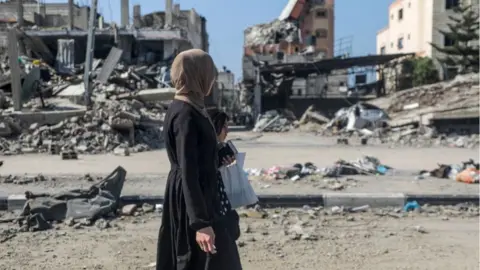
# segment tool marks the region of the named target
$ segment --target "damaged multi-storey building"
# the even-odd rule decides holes
[[[334,40],[334,0],[290,0],[287,4],[277,20],[267,24],[261,24],[253,26],[245,30],[243,65],[242,100],[251,111],[255,118],[260,115],[270,110],[290,110],[298,119],[312,105],[322,108],[325,114],[332,114],[342,107],[355,103],[360,99],[364,99],[385,94],[384,81],[380,79],[374,82],[367,82],[367,75],[380,70],[392,60],[410,55],[371,56],[357,57],[351,57],[351,47],[342,43],[351,43],[353,39],[343,38]]]
[[[255,86],[258,86],[259,77],[258,66],[282,63],[307,63],[324,59],[330,59],[344,52],[335,52],[334,35],[334,0],[290,0],[278,18],[270,23],[256,25],[245,29],[245,36],[243,62],[243,86],[242,101],[254,107],[255,114],[259,114],[260,102],[259,93],[255,93]],[[292,89],[291,95],[299,99],[306,98],[316,98],[324,96],[325,92],[328,88],[336,88],[347,83],[347,75],[339,74],[329,81],[327,77],[322,74],[311,74],[306,77],[300,77],[283,80],[280,87]],[[266,95],[272,94],[276,90],[264,91]]]
[[[133,22],[130,21],[129,0],[121,0],[121,24],[119,25],[105,23],[102,16],[98,15],[96,20],[94,57],[103,58],[109,53],[111,47],[115,46],[123,50],[122,60],[128,63],[141,62],[154,62],[169,57],[176,51],[180,51],[191,48],[199,48],[208,51],[208,35],[206,31],[206,19],[198,14],[194,9],[188,10],[181,10],[179,4],[174,4],[172,0],[166,1],[165,11],[142,15],[140,5],[134,5],[133,10]],[[67,3],[40,3],[36,1],[29,1],[24,3],[20,0],[0,3],[0,17],[7,24],[15,24],[23,28],[23,33],[28,37],[45,44],[51,55],[55,55],[58,48],[58,40],[70,39],[75,41],[75,63],[83,63],[85,59],[88,24],[90,7],[77,5],[71,0]],[[1,35],[5,38],[7,31],[5,26]],[[1,43],[5,46],[6,42]]]
[[[6,1],[0,1],[0,47],[6,47],[8,43],[8,29],[14,25],[29,27],[44,27],[57,28],[70,27],[70,29],[79,29],[86,30],[88,27],[88,22],[90,7],[88,6],[80,6],[72,3],[42,3],[38,1],[30,0],[16,1],[18,0],[8,0]],[[72,16],[68,16],[71,12]]]
[[[206,19],[193,9],[183,10],[171,0],[165,1],[165,11],[142,14],[140,5],[133,5],[133,17],[130,13],[128,0],[120,0],[121,10],[120,23],[107,22],[96,12],[98,0],[93,0],[91,6],[80,6],[69,0],[65,3],[54,4],[34,1],[18,0],[0,2],[0,37],[9,42],[0,43],[0,101],[0,153],[19,153],[31,151],[56,153],[52,144],[56,143],[59,147],[84,153],[117,152],[143,151],[162,146],[162,121],[167,104],[175,92],[170,81],[170,66],[177,53],[192,48],[209,49]]]

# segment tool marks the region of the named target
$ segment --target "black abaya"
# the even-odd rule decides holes
[[[165,139],[165,144],[171,167],[166,186],[162,222],[159,234],[157,253],[157,270],[242,270],[236,243],[231,234],[220,222],[221,218],[217,211],[222,203],[218,191],[216,134],[208,118],[189,104],[175,99],[169,107],[165,119],[164,129]],[[215,233],[215,245],[218,252],[214,255],[208,255],[200,249],[195,239],[196,231],[211,225]]]

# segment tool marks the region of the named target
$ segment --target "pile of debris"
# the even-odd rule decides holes
[[[432,107],[436,107],[436,110],[451,110],[457,108],[474,107],[478,107],[479,103],[478,97],[480,93],[479,80],[480,79],[479,74],[458,75],[454,80],[451,81],[422,86],[407,90],[396,92],[390,99],[387,111],[391,114],[399,113],[419,108]]]
[[[67,151],[93,154],[111,152],[122,155],[128,155],[132,152],[140,152],[163,147],[162,133],[164,113],[175,91],[170,86],[169,71],[174,55],[150,65],[136,66],[128,66],[119,61],[123,51],[113,47],[106,60],[94,59],[92,67],[92,106],[88,108],[84,107],[85,88],[83,82],[83,65],[77,65],[66,73],[55,70],[41,60],[20,56],[19,61],[23,79],[22,90],[22,100],[24,112],[14,112],[12,98],[10,94],[10,77],[0,85],[5,91],[0,93],[0,154],[7,155],[25,153],[45,153],[56,154]],[[7,62],[1,64],[0,69],[10,72]],[[44,115],[59,115],[52,118]],[[32,117],[25,117],[26,112]]]
[[[295,120],[295,116],[291,111],[287,110],[277,111],[279,110],[270,110],[259,116],[256,122],[255,126],[253,130],[255,132],[284,132],[288,131],[293,127],[293,123]]]
[[[265,181],[263,186],[260,188],[265,189],[271,187],[271,182],[279,180],[289,180],[293,182],[301,181],[314,182],[314,185],[319,188],[335,191],[343,190],[347,188],[357,186],[358,181],[352,178],[341,179],[338,177],[331,177],[325,173],[327,169],[323,169],[319,168],[309,161],[304,164],[297,163],[291,166],[273,166],[267,169],[262,169],[250,168],[245,170],[250,180],[257,181]],[[278,184],[279,182],[274,183]]]
[[[369,103],[359,103],[347,108],[340,109],[333,118],[329,119],[310,108],[306,112],[298,124],[303,125],[314,122],[318,125],[315,132],[325,136],[338,136],[342,138],[359,137],[363,143],[387,143],[396,145],[429,146],[448,146],[472,148],[477,147],[480,143],[480,139],[478,135],[478,119],[480,103],[478,97],[480,95],[479,74],[458,75],[454,80],[420,87],[395,93],[390,97],[374,100]],[[473,123],[469,127],[462,123],[456,126],[453,122],[459,119],[474,119]],[[450,122],[445,124],[445,120]]]
[[[389,115],[392,119],[389,123],[389,128],[384,137],[387,142],[404,145],[447,146],[474,148],[478,146],[480,142],[478,134],[478,123],[480,102],[478,98],[480,94],[480,87],[478,83],[480,78],[478,74],[458,75],[454,80],[420,87],[396,93],[390,98],[388,108]],[[465,125],[465,121],[473,120],[471,124]],[[454,122],[462,122],[457,124]]]
[[[57,154],[62,151],[71,150],[81,153],[89,153],[94,154],[114,151],[116,154],[127,155],[131,152],[140,152],[152,149],[157,149],[163,146],[162,125],[165,107],[157,103],[143,103],[137,100],[106,100],[102,102],[95,102],[92,110],[88,111],[82,116],[74,116],[51,126],[34,123],[26,127],[17,121],[7,117],[0,123],[4,128],[0,142],[0,151],[3,155],[38,152]]]
[[[260,169],[246,169],[245,172],[250,176],[261,176],[270,180],[287,179],[294,181],[296,181],[306,176],[315,174],[318,172],[318,168],[314,164],[310,162],[306,162],[305,164],[298,163],[291,166],[274,166],[266,170]]]
[[[432,176],[438,178],[450,179],[455,181],[460,182],[471,184],[478,184],[480,181],[480,164],[472,159],[468,160],[459,164],[450,164],[452,165],[444,164],[438,164],[438,167],[436,169],[429,171],[424,170],[420,171],[416,178],[417,180],[422,179],[426,177]]]
[[[264,24],[260,24],[250,27],[245,30],[245,46],[251,46],[271,44],[277,44],[283,40],[287,42],[294,42],[299,40],[299,29],[294,23],[286,21],[275,20],[271,22]]]
[[[349,175],[386,175],[391,173],[393,169],[392,167],[382,164],[377,158],[370,156],[365,156],[353,161],[338,160],[333,166],[324,168],[321,170],[320,174],[325,177],[337,177]]]
[[[119,166],[110,174],[87,189],[78,189],[51,194],[37,194],[27,191],[25,193],[26,202],[23,204],[22,200],[9,204],[9,210],[12,211],[23,208],[19,216],[14,218],[4,218],[0,219],[0,223],[15,223],[20,227],[17,229],[12,228],[12,233],[21,232],[29,232],[42,231],[54,228],[59,229],[58,224],[63,224],[76,229],[80,229],[86,226],[95,226],[100,229],[106,229],[110,227],[110,221],[119,216],[135,216],[141,213],[149,213],[155,211],[157,205],[153,205],[145,203],[140,207],[136,204],[126,204],[121,202],[121,195],[127,171]],[[157,210],[161,210],[161,205],[158,205]]]

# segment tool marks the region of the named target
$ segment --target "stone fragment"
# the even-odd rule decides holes
[[[122,215],[130,216],[134,215],[135,212],[137,208],[137,205],[135,204],[131,204],[123,206],[121,211]]]
[[[142,205],[142,209],[144,213],[147,213],[154,212],[155,208],[155,206],[147,203],[145,203]]]

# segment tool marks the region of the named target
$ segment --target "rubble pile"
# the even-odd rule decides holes
[[[294,23],[285,21],[275,20],[271,22],[264,24],[260,24],[250,27],[245,30],[245,45],[248,46],[264,45],[269,44],[278,44],[280,40],[284,40],[288,42],[294,42],[299,40],[299,29]]]
[[[479,74],[458,75],[454,80],[420,87],[395,93],[390,97],[372,101],[371,103],[359,103],[347,108],[342,108],[330,119],[309,108],[299,122],[300,128],[304,130],[308,129],[324,136],[339,136],[339,143],[348,144],[348,138],[360,139],[362,144],[371,143],[389,144],[404,146],[444,146],[472,148],[477,147],[480,143],[480,138],[473,125],[470,130],[465,129],[465,125],[456,128],[454,124],[444,125],[435,122],[437,115],[449,114],[446,119],[478,118],[480,88],[478,84]]]
[[[162,147],[163,143],[162,124],[165,107],[158,103],[143,103],[137,100],[107,100],[103,102],[96,102],[92,110],[88,111],[81,117],[75,116],[51,126],[34,123],[27,127],[13,120],[1,122],[3,125],[16,127],[11,129],[11,135],[0,140],[0,152],[5,155],[38,152],[56,154],[62,151],[71,150],[81,153],[87,153],[94,154],[114,151],[115,154],[127,155],[131,152],[139,152]]]
[[[255,126],[253,130],[255,132],[285,132],[290,130],[293,126],[293,121],[295,121],[295,115],[290,111],[286,110],[280,111],[274,110],[270,110],[259,116],[256,122]]]
[[[393,172],[393,168],[383,164],[377,158],[370,156],[363,156],[357,160],[351,161],[339,160],[335,162],[333,166],[327,167],[322,169],[320,173],[321,173],[323,177],[337,177],[351,175],[387,175]]]
[[[478,117],[478,109],[480,105],[478,97],[480,95],[479,78],[478,74],[458,75],[454,80],[420,87],[409,90],[399,92],[392,96],[387,109],[392,120],[389,123],[389,129],[384,130],[383,140],[390,143],[402,145],[447,146],[473,148],[477,147],[480,143],[480,139],[478,135],[478,127],[470,130],[461,128],[455,128],[453,123],[446,128],[435,124],[434,122],[436,114],[440,115],[451,114],[447,119],[468,118],[473,114],[473,118]]]
[[[390,114],[401,112],[409,109],[409,107],[418,108],[422,108],[431,106],[440,107],[450,107],[448,108],[463,106],[479,106],[479,101],[478,97],[480,93],[479,81],[480,77],[479,74],[468,74],[466,75],[460,75],[451,81],[422,86],[408,90],[398,92],[394,94],[390,100],[390,105],[387,110]]]
[[[84,101],[83,65],[77,65],[67,73],[63,73],[51,67],[42,60],[22,56],[18,58],[23,80],[22,87],[22,109],[33,116],[26,118],[18,117],[19,112],[14,112],[10,83],[10,70],[8,61],[0,61],[0,70],[9,76],[0,81],[0,154],[8,155],[26,153],[44,153],[57,154],[65,152],[93,154],[111,152],[121,155],[128,155],[133,152],[138,152],[161,148],[164,142],[162,133],[164,112],[173,93],[170,83],[169,70],[174,54],[160,61],[142,65],[127,65],[111,55],[121,55],[121,50],[113,47],[107,59],[94,59],[91,72],[92,82],[92,106],[85,108]],[[54,113],[60,116],[56,119],[48,121],[36,113]],[[4,60],[8,57],[4,54],[0,58]]]

